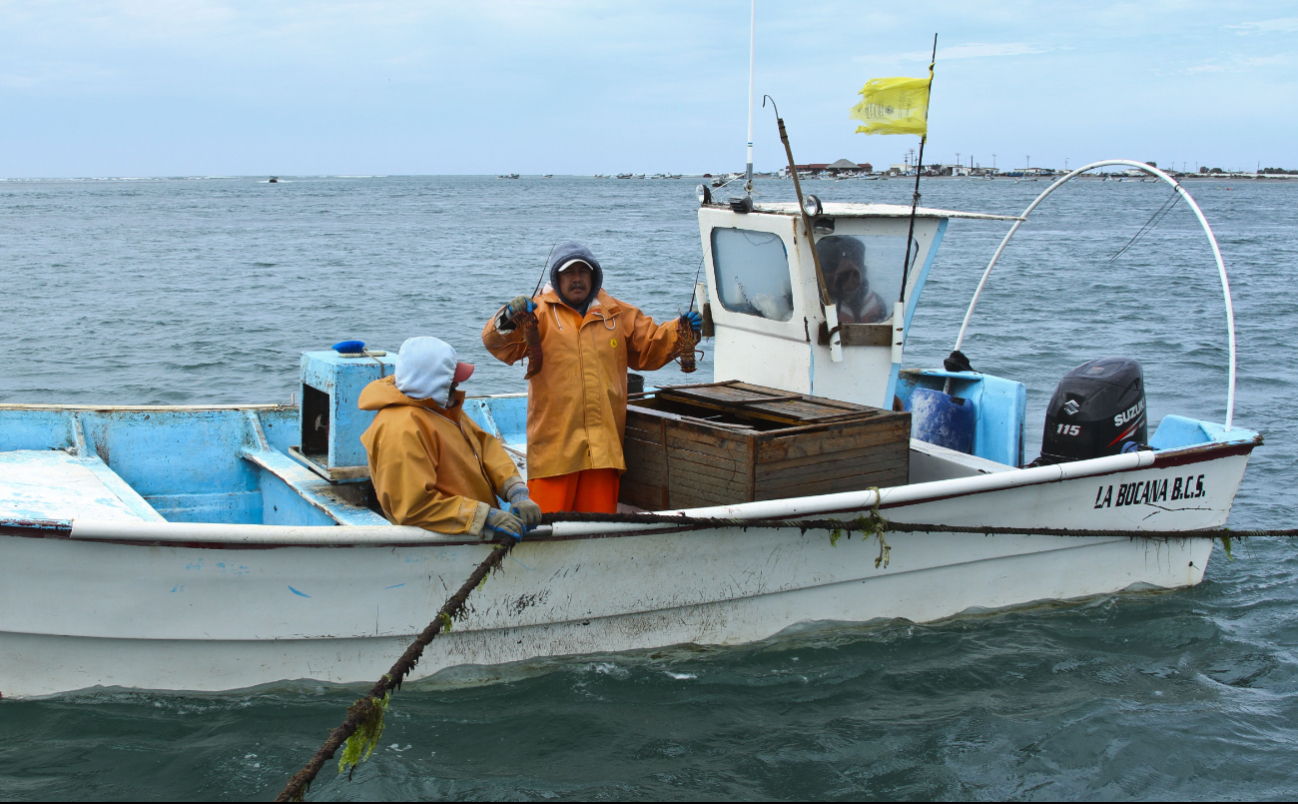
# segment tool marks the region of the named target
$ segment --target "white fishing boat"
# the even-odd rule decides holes
[[[1226,271],[1213,241],[1230,327],[1226,421],[1168,415],[1144,437],[1144,399],[1086,420],[1087,407],[1108,403],[1068,394],[1046,441],[1061,453],[1043,465],[1027,465],[1023,449],[1027,422],[1023,384],[976,372],[902,368],[910,323],[950,219],[1002,220],[1014,224],[986,271],[992,268],[1026,215],[1060,184],[1088,170],[1115,164],[1134,166],[1173,185],[1209,229],[1192,198],[1166,174],[1137,162],[1113,161],[1083,167],[1056,182],[1019,218],[920,208],[909,238],[910,207],[818,203],[806,219],[796,204],[760,204],[751,212],[709,202],[698,209],[706,281],[695,290],[712,321],[715,382],[738,381],[801,396],[891,410],[899,400],[911,409],[913,433],[886,476],[899,479],[876,489],[868,452],[856,459],[866,480],[849,489],[656,511],[753,521],[856,518],[876,511],[890,521],[974,527],[1138,529],[1165,539],[961,533],[890,533],[846,540],[798,527],[692,527],[656,522],[559,522],[522,542],[469,603],[466,618],[428,648],[416,676],[459,665],[493,665],[550,656],[636,650],[686,643],[735,646],[818,621],[932,620],[978,611],[1141,589],[1191,587],[1203,579],[1213,542],[1173,534],[1224,525],[1258,434],[1234,426],[1234,333]],[[288,679],[372,683],[492,548],[475,540],[391,525],[372,508],[360,435],[372,415],[355,407],[361,387],[393,369],[391,355],[321,351],[303,355],[301,405],[142,407],[0,404],[0,696],[36,696],[100,686],[169,690],[231,690]],[[847,299],[826,305],[804,221],[811,219],[818,251],[856,249],[875,292],[897,301],[883,321],[851,323]],[[504,441],[526,471],[525,398],[522,393],[469,399],[469,415]],[[1117,429],[1121,438],[1068,455],[1067,435]],[[789,454],[781,471],[814,475],[824,456]]]

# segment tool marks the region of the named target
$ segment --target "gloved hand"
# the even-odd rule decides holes
[[[701,334],[703,319],[701,314],[696,311],[690,311],[681,315],[680,318],[686,321],[694,331],[696,335]]]
[[[526,530],[522,520],[510,513],[494,508],[490,508],[483,529],[492,531],[499,535],[504,535],[521,542]]]
[[[535,304],[530,298],[520,295],[508,302],[502,310],[497,321],[497,329],[506,331],[510,331],[514,329],[513,317],[523,312],[534,312],[536,308]]]
[[[541,523],[542,512],[538,504],[531,500],[526,485],[519,484],[512,489],[509,498],[511,505],[510,512],[521,519],[528,531]]]
[[[536,305],[530,298],[520,295],[511,300],[507,305],[509,312],[509,317],[512,318],[522,312],[532,312],[536,309]]]

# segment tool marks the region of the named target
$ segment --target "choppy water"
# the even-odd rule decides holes
[[[398,694],[381,749],[351,782],[323,776],[313,799],[709,799],[1294,798],[1298,783],[1293,757],[1298,741],[1298,560],[1290,543],[1255,539],[1229,563],[1218,549],[1203,586],[1185,592],[1133,594],[923,626],[825,627],[746,648],[674,650],[537,662],[483,679],[468,672]],[[0,401],[146,403],[286,401],[296,386],[297,352],[353,336],[390,349],[412,334],[438,334],[477,362],[476,391],[520,390],[521,370],[492,362],[477,340],[482,321],[504,300],[532,289],[551,244],[562,237],[587,241],[605,263],[608,290],[662,319],[685,306],[700,253],[691,182],[389,177],[292,179],[276,185],[244,179],[0,183],[0,334]],[[1144,362],[1153,420],[1174,411],[1221,420],[1225,403],[1225,327],[1211,254],[1187,209],[1179,207],[1153,234],[1112,265],[1108,260],[1168,196],[1162,185],[1106,182],[1069,184],[1035,214],[1003,259],[965,345],[975,367],[1028,382],[1030,421],[1039,423],[1051,390],[1065,370],[1092,357],[1122,353]],[[341,717],[354,692],[285,684],[256,694],[192,695],[91,692],[49,700],[0,702],[0,799],[270,799]],[[1298,321],[1291,290],[1298,247],[1298,185],[1205,182],[1189,185],[1217,232],[1232,278],[1241,339],[1237,423],[1265,432],[1267,443],[1253,458],[1230,523],[1242,527],[1292,527],[1296,376],[1288,346]],[[969,296],[1006,225],[953,220],[914,321],[907,365],[936,365],[949,350]],[[932,181],[924,187],[925,205],[1018,214],[1046,183]],[[825,200],[908,201],[907,182],[809,182]],[[792,195],[788,183],[759,183],[768,200]]]

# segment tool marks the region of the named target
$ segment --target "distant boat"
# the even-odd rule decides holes
[[[553,174],[546,174],[542,175],[542,178],[549,179],[553,177]]]
[[[498,175],[498,179],[518,179],[520,175],[515,173],[513,174],[506,174]]]
[[[272,176],[268,179],[268,183],[278,183],[279,181],[278,177],[276,176]]]
[[[618,179],[629,179],[634,178],[632,174],[628,173],[626,174],[619,174],[615,177]]]

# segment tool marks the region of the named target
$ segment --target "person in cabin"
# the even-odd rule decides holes
[[[620,476],[626,467],[622,449],[626,418],[627,371],[658,370],[677,356],[680,322],[700,332],[703,319],[694,311],[660,325],[636,308],[609,295],[603,288],[604,276],[600,264],[586,247],[572,241],[555,246],[548,263],[549,282],[535,299],[518,295],[488,320],[482,332],[482,342],[495,357],[510,365],[528,355],[525,333],[514,318],[525,312],[535,313],[541,344],[541,369],[529,379],[527,425],[528,447],[527,461],[528,487],[544,512],[616,513]]]
[[[826,236],[817,241],[816,248],[831,302],[838,304],[838,315],[841,323],[880,323],[888,318],[890,311],[882,298],[871,290],[865,262],[865,246],[859,238],[848,236]]]
[[[400,349],[394,374],[367,384],[359,397],[359,409],[377,411],[374,420],[361,437],[366,449],[372,482],[384,515],[394,524],[415,526],[448,534],[469,534],[483,539],[503,534],[521,540],[526,530],[540,523],[541,510],[531,499],[517,468],[497,438],[483,431],[462,409],[464,393],[456,388],[472,374],[474,366],[458,361],[456,350],[435,337],[417,337],[406,340]],[[510,501],[510,512],[498,507],[497,497]]]

